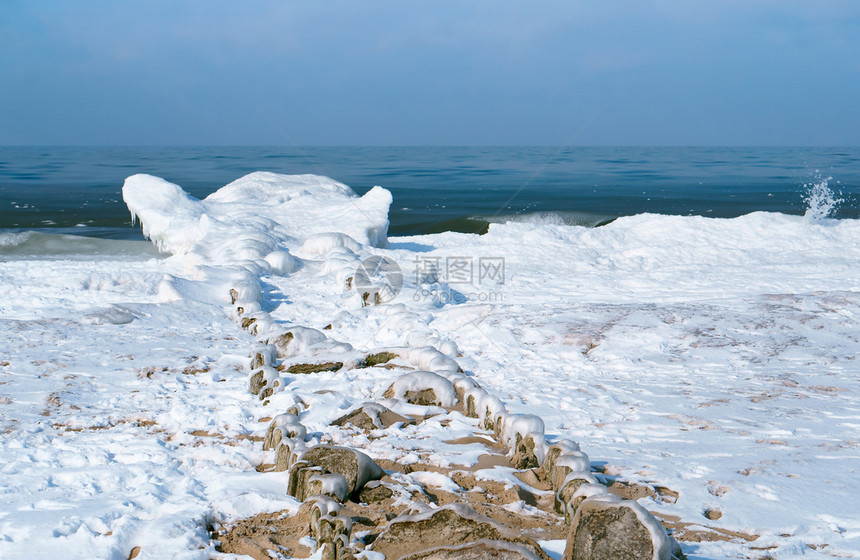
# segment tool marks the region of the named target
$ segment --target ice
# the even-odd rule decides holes
[[[135,219],[140,220],[145,235],[152,239],[160,248],[173,254],[194,255],[203,263],[225,264],[252,263],[286,247],[299,248],[304,241],[311,239],[314,245],[344,244],[348,238],[356,248],[357,242],[376,247],[387,246],[388,211],[391,201],[390,193],[376,186],[360,198],[347,186],[324,177],[311,175],[284,175],[257,171],[231,183],[201,201],[193,198],[176,185],[150,175],[135,175],[127,179],[123,188],[123,198]]]

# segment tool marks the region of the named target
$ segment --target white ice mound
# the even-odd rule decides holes
[[[265,172],[254,172],[231,183],[202,200],[190,196],[180,187],[157,177],[141,174],[128,177],[123,187],[123,198],[134,218],[141,222],[144,233],[164,251],[191,257],[193,264],[221,265],[252,264],[275,273],[290,272],[294,266],[285,250],[292,248],[295,254],[308,238],[322,234],[347,236],[359,244],[381,247],[387,246],[388,212],[392,199],[389,191],[376,186],[360,198],[347,186],[326,177],[311,175],[287,175]]]

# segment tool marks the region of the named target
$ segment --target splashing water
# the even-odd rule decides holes
[[[840,197],[841,193],[837,193],[830,189],[829,182],[834,178],[828,177],[823,179],[819,178],[817,182],[807,184],[803,185],[806,192],[804,196],[804,201],[807,205],[807,209],[804,215],[805,217],[814,221],[830,217],[834,214],[837,208],[844,200]]]

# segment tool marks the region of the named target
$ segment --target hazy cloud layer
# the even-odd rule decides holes
[[[0,144],[739,144],[860,145],[860,6],[852,0],[823,2],[658,0],[597,3],[547,2],[543,3],[423,1],[395,2],[169,1],[3,1],[0,8]]]

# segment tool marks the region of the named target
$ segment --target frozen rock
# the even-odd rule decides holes
[[[575,471],[568,474],[563,481],[555,495],[554,506],[557,513],[567,515],[567,506],[581,486],[588,484],[600,485],[595,476],[589,472],[582,471],[578,472]]]
[[[458,546],[440,547],[422,551],[402,557],[400,560],[540,560],[539,556],[530,548],[520,545],[503,541],[489,540],[482,540]]]
[[[288,251],[280,250],[276,250],[265,256],[264,259],[268,264],[270,268],[270,273],[276,275],[284,276],[295,271],[298,266],[296,259]]]
[[[600,498],[604,499],[608,498],[611,500],[616,497],[610,493],[606,486],[598,483],[587,483],[580,486],[564,505],[565,524],[570,525],[580,504],[586,499],[591,498]]]
[[[249,390],[252,394],[259,395],[262,400],[271,395],[277,389],[282,388],[279,374],[276,369],[268,366],[264,366],[251,373],[249,384]]]
[[[297,326],[291,328],[285,332],[270,339],[268,342],[276,347],[277,358],[281,359],[291,357],[309,348],[326,340],[326,335],[320,331],[312,328]]]
[[[683,557],[676,542],[667,535],[665,530],[656,519],[635,501],[610,501],[601,499],[589,498],[581,503],[572,522],[567,544],[563,558],[567,560],[670,560]]]
[[[251,369],[255,370],[264,366],[272,366],[276,355],[276,350],[273,345],[259,344],[255,344],[251,349]]]
[[[405,358],[418,369],[435,372],[448,378],[462,372],[457,362],[452,358],[444,354],[431,346],[425,346],[416,348],[410,348],[405,351]]]
[[[322,363],[299,363],[290,365],[285,368],[288,374],[308,374],[337,371],[343,368],[343,362],[326,362]]]
[[[543,434],[529,434],[523,437],[517,434],[515,444],[513,448],[513,457],[512,461],[515,469],[530,469],[540,467],[539,454],[543,439]]]
[[[305,492],[306,496],[320,495],[330,497],[340,502],[344,501],[347,495],[347,483],[345,479],[342,475],[335,473],[319,474],[311,476],[307,481]]]
[[[360,364],[359,367],[366,368],[375,366],[387,363],[399,356],[397,353],[386,351],[384,351],[368,355]]]
[[[284,439],[277,445],[275,471],[281,472],[289,470],[306,449],[305,442],[301,439],[293,438],[291,439]]]
[[[331,425],[340,426],[352,425],[364,430],[369,431],[377,429],[385,428],[399,422],[403,423],[404,425],[412,422],[409,418],[402,416],[377,403],[364,403],[362,406],[335,420]]]
[[[380,482],[376,481],[368,482],[360,493],[359,497],[360,503],[376,503],[391,498],[394,494],[392,489]]]
[[[590,461],[587,455],[580,451],[575,451],[562,454],[555,461],[550,476],[550,482],[554,490],[558,491],[568,474],[572,472],[590,472]]]
[[[566,453],[577,452],[581,450],[578,444],[570,440],[562,439],[548,447],[544,460],[542,464],[543,477],[547,482],[551,482],[551,475],[558,457]]]
[[[264,450],[277,449],[282,439],[294,438],[303,439],[307,436],[307,429],[300,423],[297,415],[288,413],[276,415],[270,423],[265,437],[263,446]]]
[[[455,358],[459,355],[459,350],[455,342],[449,340],[442,343],[439,348],[442,353],[450,357]]]
[[[308,450],[302,455],[300,463],[306,463],[322,469],[326,472],[341,474],[347,482],[347,495],[350,496],[361,489],[368,481],[377,480],[382,477],[383,471],[370,457],[356,450],[344,447],[321,445]]]
[[[287,493],[298,500],[303,501],[311,495],[307,493],[309,479],[313,476],[326,473],[321,467],[315,466],[306,461],[298,460],[289,468],[289,475]]]
[[[387,558],[395,558],[412,557],[425,559],[436,558],[479,558],[473,554],[480,549],[479,541],[499,541],[513,544],[523,548],[542,560],[549,560],[547,556],[536,542],[518,532],[479,514],[463,504],[451,504],[431,511],[413,515],[403,515],[392,520],[387,529],[380,534],[370,547],[373,551],[385,554]],[[451,555],[460,546],[464,552],[462,556]],[[499,558],[521,558],[516,556],[495,556]]]
[[[449,380],[435,373],[427,371],[415,371],[399,376],[384,394],[385,398],[396,398],[404,400],[410,403],[425,406],[434,406],[451,407],[455,405],[457,400],[455,388]]]

